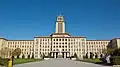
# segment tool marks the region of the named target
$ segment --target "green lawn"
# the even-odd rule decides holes
[[[85,59],[81,61],[87,62],[94,63],[98,63],[102,62],[98,59]]]
[[[41,59],[14,59],[13,62],[14,66],[15,64],[19,64],[31,62],[41,61]]]

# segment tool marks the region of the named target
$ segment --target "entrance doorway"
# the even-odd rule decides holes
[[[70,52],[60,52],[62,53],[58,52],[51,52],[51,58],[70,58]]]

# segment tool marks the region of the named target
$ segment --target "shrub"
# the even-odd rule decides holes
[[[9,59],[7,58],[2,59],[4,58],[0,58],[0,65],[5,66],[7,66]]]
[[[116,65],[120,65],[120,56],[114,56],[110,58],[110,60],[111,64]]]

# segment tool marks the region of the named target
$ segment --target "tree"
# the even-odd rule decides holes
[[[12,53],[13,56],[17,56],[18,59],[20,57],[18,57],[21,53],[21,49],[20,48],[16,48]]]
[[[95,58],[98,58],[97,52],[95,55]]]
[[[19,55],[17,55],[18,60],[19,59]]]
[[[34,59],[34,55],[33,53],[31,59]]]
[[[87,52],[85,58],[88,58],[88,54]]]
[[[50,58],[50,53],[48,53],[48,57]]]
[[[30,59],[30,55],[28,55],[28,59]]]
[[[75,53],[74,52],[74,57],[77,58],[77,54]]]
[[[94,53],[90,52],[90,59],[93,59],[93,54]]]
[[[22,59],[26,58],[25,57],[24,53],[22,56]]]
[[[0,54],[1,52],[1,57],[6,58],[4,57],[8,57],[10,53],[10,49],[7,47],[3,47],[2,49],[1,47]]]
[[[43,52],[43,60],[45,58],[45,54]]]
[[[14,58],[14,56],[11,57]]]
[[[102,58],[103,56],[101,53],[100,57]]]

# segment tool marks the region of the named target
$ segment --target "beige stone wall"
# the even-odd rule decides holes
[[[99,55],[103,53],[103,50],[107,49],[107,46],[110,41],[108,40],[87,40],[86,44],[87,46],[86,45],[87,49],[87,52],[90,53],[91,52],[95,54],[96,53]]]
[[[120,39],[117,39],[117,45],[119,49],[120,47]]]
[[[34,45],[33,47],[34,43],[34,41],[32,40],[8,40],[7,43],[7,47],[11,48],[9,49],[15,50],[16,48],[20,48],[22,52],[20,56],[21,58],[24,53],[25,57],[26,59],[28,55],[32,56],[33,50]]]

